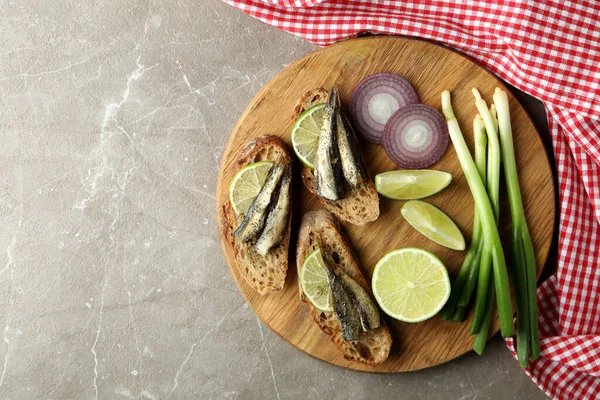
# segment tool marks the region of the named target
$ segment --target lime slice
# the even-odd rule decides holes
[[[300,282],[304,294],[315,307],[320,310],[330,312],[334,311],[332,294],[327,275],[326,266],[321,254],[320,248],[310,254],[305,260],[302,267],[300,275]]]
[[[423,201],[416,200],[406,201],[401,210],[402,215],[412,227],[429,239],[443,246],[456,250],[465,250],[465,241],[462,234],[454,222],[444,213],[436,207]]]
[[[372,286],[374,297],[383,311],[390,316],[398,320],[406,322],[420,322],[432,317],[443,307],[450,295],[450,283],[447,270],[441,261],[434,255],[424,250],[416,248],[401,248],[388,253],[379,261],[375,267],[372,280]]]
[[[402,200],[420,199],[437,193],[448,186],[452,179],[452,175],[446,172],[433,170],[399,170],[386,172],[376,175],[375,180],[376,190],[382,195],[391,199]]]
[[[326,104],[318,104],[303,112],[296,120],[292,128],[291,138],[294,151],[303,164],[310,168],[314,168],[315,160],[323,117],[323,110]]]
[[[260,161],[246,166],[239,170],[230,183],[229,194],[229,199],[233,209],[236,214],[245,214],[260,191],[265,182],[273,163],[268,161]]]

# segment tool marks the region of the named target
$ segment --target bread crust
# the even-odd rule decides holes
[[[243,243],[235,237],[234,232],[243,219],[234,213],[228,199],[222,206],[222,224],[225,238],[234,255],[236,265],[241,275],[252,288],[262,295],[272,292],[280,291],[284,285],[288,267],[288,256],[291,227],[292,207],[288,214],[287,228],[280,243],[268,253],[266,257],[259,256],[250,243]],[[274,161],[281,157],[288,167],[292,169],[292,160],[287,145],[279,137],[272,135],[266,135],[249,142],[243,150],[239,159],[236,164],[236,172],[245,166],[252,163],[265,160]],[[292,200],[291,188],[290,184],[290,197]]]
[[[351,277],[363,287],[367,292],[371,293],[370,285],[354,251],[336,218],[331,213],[322,210],[305,213],[302,219],[296,247],[296,264],[299,277],[305,258],[318,247],[322,248],[332,254],[336,253],[340,262],[334,266],[340,269]],[[346,359],[370,365],[378,365],[387,359],[392,345],[392,338],[385,321],[381,318],[381,327],[362,333],[358,342],[345,341],[339,320],[335,312],[326,312],[316,309],[304,296],[298,280],[300,299],[309,305],[312,317],[322,331],[329,335],[332,341],[342,353]]]
[[[294,112],[292,116],[292,121],[295,121],[301,113],[317,104],[323,104],[327,102],[329,98],[329,94],[328,91],[321,87],[319,88],[313,89],[306,92],[303,95],[298,101],[294,109]]]

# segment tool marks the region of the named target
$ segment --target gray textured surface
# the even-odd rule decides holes
[[[492,340],[483,358],[470,354],[449,364],[417,373],[382,376],[347,371],[316,361],[292,348],[258,321],[233,285],[222,256],[216,230],[214,195],[220,158],[230,132],[246,105],[265,83],[290,63],[315,47],[258,22],[215,0],[147,1],[142,0],[82,2],[25,0],[0,2],[0,186],[0,399],[188,398],[211,399],[353,399],[382,398],[471,399],[544,398],[497,338]]]

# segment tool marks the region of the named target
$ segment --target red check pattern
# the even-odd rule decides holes
[[[557,272],[538,289],[539,319],[542,356],[525,371],[545,393],[556,399],[600,399],[600,2],[577,0],[504,1],[328,0],[223,0],[257,19],[322,46],[363,33],[406,35],[435,40],[465,53],[517,88],[542,100],[546,105],[556,161],[559,187],[560,216]],[[507,340],[513,352],[512,340]]]

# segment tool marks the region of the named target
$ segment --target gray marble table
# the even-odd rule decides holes
[[[0,399],[365,399],[378,398],[471,399],[546,398],[520,369],[498,337],[491,341],[483,358],[470,354],[445,365],[419,372],[394,375],[377,375],[347,371],[313,359],[295,350],[260,322],[237,291],[223,260],[216,230],[214,195],[220,158],[234,124],[246,106],[263,85],[294,60],[314,50],[314,46],[261,23],[216,0],[6,1],[0,1],[0,306]],[[527,99],[534,111],[543,119],[539,104]]]

